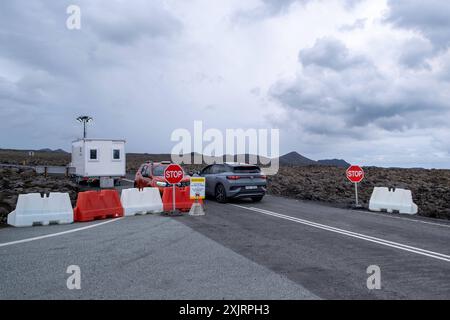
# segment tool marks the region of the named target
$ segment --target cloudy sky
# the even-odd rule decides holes
[[[364,165],[450,168],[450,2],[441,0],[191,0],[94,0],[2,0],[0,7],[0,148],[63,148],[70,151],[70,142],[81,135],[81,127],[74,119],[80,114],[90,114],[95,120],[89,128],[89,137],[126,138],[128,152],[169,152],[174,144],[169,138],[175,128],[192,129],[194,120],[203,120],[204,128],[280,128],[282,154],[294,150],[313,159],[336,157]],[[80,30],[68,30],[66,8],[72,4],[79,5],[82,14]]]

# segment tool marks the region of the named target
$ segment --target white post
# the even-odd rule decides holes
[[[360,206],[359,205],[358,200],[358,184],[359,183],[355,182],[355,193],[356,203],[356,207]]]

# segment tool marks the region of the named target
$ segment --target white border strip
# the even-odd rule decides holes
[[[406,251],[429,257],[448,262],[450,262],[450,256],[448,255],[435,252],[415,247],[402,244],[395,242],[374,237],[358,233],[325,225],[306,220],[293,217],[262,209],[251,207],[247,207],[239,205],[231,204],[234,206],[256,212],[268,215],[287,220],[299,223],[321,229],[345,235],[351,237],[363,240]]]
[[[73,229],[65,231],[52,234],[49,234],[41,236],[14,241],[5,243],[0,243],[0,247],[3,247],[11,245],[29,242],[43,239],[48,238],[59,236],[76,232],[85,230],[103,225],[123,219],[123,217],[119,218],[118,218],[99,223],[91,225],[84,227]]]

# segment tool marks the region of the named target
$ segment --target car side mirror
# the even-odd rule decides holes
[[[200,175],[200,171],[190,171],[189,174],[191,176],[199,176]]]

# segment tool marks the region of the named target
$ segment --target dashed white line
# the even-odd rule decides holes
[[[405,251],[414,253],[425,256],[444,261],[450,262],[450,256],[448,255],[435,252],[403,244],[366,235],[346,230],[333,227],[294,217],[258,208],[241,206],[242,205],[231,204],[234,206],[256,212],[291,221],[328,231],[371,242]]]
[[[48,238],[59,236],[72,233],[89,229],[96,227],[113,222],[123,219],[124,218],[115,218],[117,219],[112,219],[107,221],[91,225],[84,227],[73,229],[61,232],[34,237],[5,243],[0,243],[0,247],[10,246],[11,245],[23,243],[30,242],[43,239]]]

